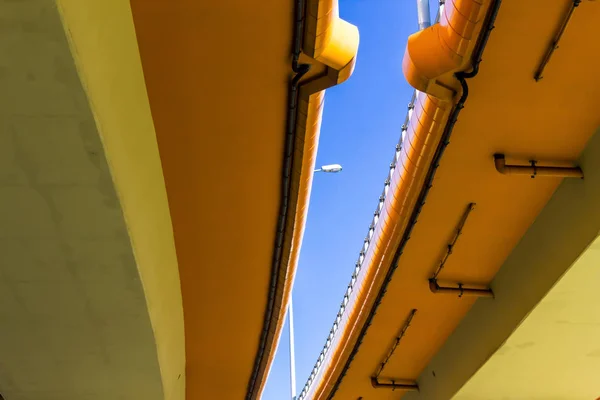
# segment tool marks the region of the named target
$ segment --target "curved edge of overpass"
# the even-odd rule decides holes
[[[56,0],[81,80],[88,97],[105,150],[108,163],[121,204],[144,291],[155,338],[165,399],[183,399],[185,395],[185,359],[183,310],[178,267],[168,201],[159,154],[129,2],[116,0],[96,2],[83,2],[75,0]]]
[[[465,72],[471,65],[471,55],[478,49],[482,50],[485,43],[480,40],[480,34],[485,33],[483,26],[487,19],[490,3],[484,4],[478,1],[446,1],[439,23],[410,36],[403,63],[403,68],[406,78],[418,91],[413,98],[400,140],[390,167],[389,174],[354,270],[351,280],[325,345],[298,399],[312,398],[319,399],[333,397],[355,354],[381,300],[407,239],[419,213],[418,203],[422,205],[436,170],[428,168],[439,160],[453,126],[468,94],[465,81],[469,74]]]
[[[282,184],[284,188],[289,185],[291,202],[286,213],[281,212],[280,217],[286,220],[281,244],[276,244],[275,251],[282,247],[281,260],[275,271],[277,284],[276,293],[272,307],[276,312],[270,319],[268,310],[265,316],[264,341],[267,345],[265,349],[259,349],[253,374],[248,391],[248,398],[259,398],[267,379],[270,367],[274,359],[286,315],[301,248],[311,191],[317,153],[323,109],[325,90],[346,81],[353,72],[358,51],[359,39],[358,28],[339,18],[338,0],[307,0],[307,4],[303,7],[303,0],[296,0],[298,9],[305,8],[303,22],[304,33],[302,38],[295,37],[297,44],[302,43],[299,48],[293,50],[293,56],[311,66],[304,79],[297,71],[292,83],[298,77],[302,78],[296,89],[290,89],[290,105],[288,117],[288,124],[295,118],[295,129],[288,132],[294,136],[291,174],[289,182],[284,175]],[[297,91],[297,105],[293,107],[294,99],[294,91]],[[253,381],[260,377],[258,387]]]
[[[413,98],[384,190],[334,325],[300,398],[314,399],[355,398],[387,399],[395,389],[399,398],[449,399],[492,354],[496,353],[456,398],[495,398],[512,394],[529,383],[520,378],[508,383],[498,376],[488,385],[487,380],[500,365],[506,376],[514,376],[516,356],[507,357],[495,351],[598,233],[595,181],[597,137],[588,142],[600,123],[595,103],[600,86],[592,79],[600,61],[597,42],[580,42],[581,37],[593,33],[599,9],[586,2],[587,12],[576,12],[565,34],[564,29],[577,2],[565,1],[556,3],[504,1],[488,1],[447,1],[439,24],[410,37],[403,64],[406,79],[420,91]],[[579,303],[577,314],[555,321],[568,334],[573,355],[561,353],[556,361],[596,356],[586,325],[598,319],[587,298],[573,290],[573,284],[593,275],[589,272],[568,274],[563,278],[572,285],[563,291],[561,302],[569,310]],[[557,30],[564,34],[560,49],[549,64],[548,43],[554,43]],[[540,382],[545,388],[535,393],[567,393],[568,385]],[[589,378],[585,367],[568,367],[568,375]],[[545,337],[533,351],[526,342],[528,355],[553,346]],[[532,338],[548,318],[527,324]],[[484,47],[486,60],[482,72],[478,69]],[[469,104],[456,122],[470,89]],[[514,156],[506,169],[503,153]],[[576,336],[588,342],[571,346]],[[541,309],[561,309],[543,302]],[[538,169],[538,158],[548,165]],[[452,145],[446,149],[453,128]],[[582,154],[581,169],[575,161]],[[443,168],[437,168],[443,152]],[[544,81],[539,78],[547,64]],[[531,29],[532,19],[540,23]],[[565,239],[565,230],[574,235]],[[468,217],[468,230],[462,231]],[[591,365],[592,361],[572,364]],[[460,235],[460,247],[454,247]]]
[[[167,105],[158,96],[163,88],[157,84],[162,66],[155,58],[167,42],[152,43],[166,28],[155,28],[153,18],[165,17],[167,23],[177,24],[177,18],[204,7],[200,4],[193,5],[111,0],[97,3],[57,0],[63,22],[106,152],[111,171],[122,205],[145,294],[156,342],[165,399],[180,399],[199,394],[213,383],[196,368],[197,358],[207,356],[198,352],[197,340],[206,341],[206,336],[197,337],[198,317],[202,320],[201,306],[188,293],[201,291],[192,271],[196,266],[189,257],[192,238],[181,219],[185,212],[176,210],[190,205],[187,199],[182,200],[178,177],[172,175],[182,173],[180,160],[173,158],[173,150],[190,153],[195,146],[185,149],[173,143],[182,136],[170,135],[164,127],[173,104]],[[289,6],[302,16],[295,21],[293,69],[290,86],[280,191],[281,199],[270,279],[264,286],[269,288],[262,333],[246,395],[249,400],[259,397],[263,389],[283,325],[303,234],[316,155],[325,89],[346,81],[353,71],[359,40],[357,28],[338,18],[338,0],[299,0]],[[178,86],[174,92],[163,92],[165,99],[186,91]],[[171,39],[185,31],[186,23],[181,23],[182,29],[170,31]],[[186,68],[175,83],[191,77]],[[238,312],[225,304],[221,313]],[[300,72],[297,68],[309,64],[311,70]],[[192,55],[182,55],[190,57],[192,66],[199,60]],[[212,336],[219,335],[219,327],[214,325]],[[174,130],[185,126],[173,122]],[[192,107],[188,104],[183,111]]]

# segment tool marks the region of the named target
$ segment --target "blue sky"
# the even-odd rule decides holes
[[[418,30],[415,0],[340,0],[340,17],[359,27],[360,43],[356,67],[353,76],[343,84],[327,91],[317,161],[317,165],[336,163],[343,164],[343,172],[338,174],[315,174],[306,230],[293,292],[295,327],[297,392],[300,393],[320,352],[337,313],[384,184],[413,90],[405,81],[402,72],[402,60],[408,36]],[[290,398],[288,329],[286,322],[279,347],[262,400],[284,400]],[[437,1],[431,1],[432,14],[437,11]]]

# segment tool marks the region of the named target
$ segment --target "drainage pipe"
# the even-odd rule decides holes
[[[494,160],[495,168],[499,173],[507,175],[528,175],[534,178],[538,176],[547,177],[578,178],[584,178],[583,171],[578,167],[560,167],[538,166],[536,161],[530,161],[530,166],[520,165],[506,165],[505,154],[494,154]]]
[[[491,289],[486,289],[466,288],[462,286],[459,282],[458,287],[444,287],[439,285],[436,279],[429,279],[429,287],[432,293],[437,294],[447,294],[458,295],[458,297],[489,297],[493,298],[494,295]]]
[[[395,390],[414,391],[419,391],[418,384],[414,382],[407,382],[409,381],[399,382],[393,381],[390,383],[382,383],[378,381],[378,378],[372,376],[371,381],[373,388],[383,388]]]

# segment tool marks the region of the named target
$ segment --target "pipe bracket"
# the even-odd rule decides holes
[[[417,382],[409,380],[391,380],[390,383],[383,383],[378,381],[380,380],[376,377],[372,377],[370,378],[373,388],[392,389],[392,391],[398,390],[409,391],[419,391],[419,388]]]
[[[494,297],[493,291],[489,288],[465,288],[464,284],[460,283],[454,284],[457,286],[440,286],[436,278],[430,278],[429,281],[429,287],[431,292],[435,294],[451,294],[456,295],[460,298],[465,297]]]
[[[531,176],[532,179],[536,177],[537,173],[537,162],[534,160],[530,160],[530,163],[533,169],[533,174]]]

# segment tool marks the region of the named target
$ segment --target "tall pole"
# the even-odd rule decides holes
[[[429,0],[417,0],[417,7],[418,19],[419,31],[427,28],[431,25],[430,14]]]
[[[293,306],[292,299],[294,295],[290,294],[290,301],[288,307],[289,336],[290,367],[290,384],[291,400],[296,400],[296,387],[295,364],[295,348],[294,333],[293,310]],[[315,173],[318,172],[337,173],[342,171],[342,166],[338,164],[333,164],[331,165],[326,165],[314,170]]]
[[[292,296],[290,296],[290,300],[288,308],[289,336],[290,365],[290,382],[291,396],[291,400],[296,400],[296,388],[295,365],[295,353],[294,334],[293,313]]]

